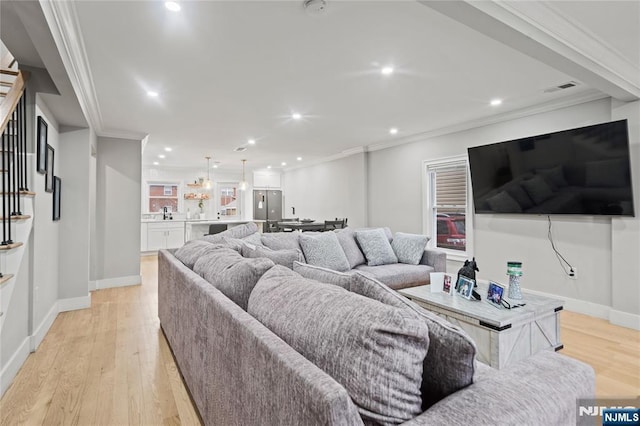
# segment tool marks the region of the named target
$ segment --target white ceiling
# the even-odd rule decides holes
[[[97,98],[103,130],[150,134],[142,159],[146,166],[157,160],[161,166],[201,167],[207,154],[221,162],[221,168],[240,169],[240,159],[247,158],[247,168],[303,164],[345,151],[398,139],[479,118],[511,111],[592,90],[587,84],[552,94],[543,90],[576,79],[445,16],[423,4],[411,1],[333,1],[329,1],[324,16],[309,16],[299,1],[182,1],[182,10],[176,14],[165,9],[162,1],[79,1],[75,6]],[[556,11],[587,28],[639,68],[639,2],[565,2],[553,2]],[[245,144],[250,137],[258,142],[241,154],[232,149]],[[380,67],[392,64],[396,71],[390,76],[380,75]],[[488,106],[493,97],[505,100],[500,107]],[[303,119],[297,122],[289,117],[293,111],[303,113]],[[160,97],[148,98],[146,90],[156,90]],[[400,132],[393,137],[387,130],[396,126]]]

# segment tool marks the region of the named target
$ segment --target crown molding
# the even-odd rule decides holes
[[[483,2],[471,1],[471,5],[498,19],[522,33],[531,36],[535,32],[533,39],[590,71],[603,77],[633,95],[636,99],[640,97],[640,69],[627,59],[614,48],[590,30],[567,16],[549,1],[521,2],[514,1],[508,2]]]
[[[450,18],[547,65],[589,85],[619,100],[630,101],[640,99],[639,69],[591,32],[565,17],[559,10],[549,5],[549,1],[457,1],[417,0],[422,4],[439,12]]]
[[[139,132],[120,130],[115,130],[111,129],[109,130],[102,130],[100,133],[96,132],[97,136],[106,138],[129,139],[144,142],[146,146],[145,140],[148,138],[149,134]]]
[[[103,129],[103,123],[90,67],[74,2],[68,1],[56,1],[40,0],[39,2],[69,78],[85,117],[98,135],[102,135]]]
[[[523,108],[499,114],[479,118],[434,129],[395,140],[376,143],[367,146],[367,150],[372,152],[406,144],[423,141],[429,139],[498,123],[513,120],[544,113],[602,99],[610,97],[594,89],[589,90],[576,95],[525,108]]]

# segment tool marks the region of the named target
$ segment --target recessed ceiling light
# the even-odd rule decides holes
[[[297,161],[302,161],[302,157],[297,157]]]
[[[164,159],[166,156],[163,154],[159,154],[158,157],[162,159]]]
[[[158,97],[159,95],[159,93],[155,91],[147,91],[147,95],[150,97]]]
[[[300,117],[302,117],[300,113],[293,113],[291,117],[295,120],[298,120],[302,118]]]
[[[255,145],[256,141],[253,139],[249,139],[248,142],[249,145]]]
[[[269,165],[268,164],[267,169],[271,169],[272,167],[273,166]]]
[[[501,105],[502,101],[501,99],[494,99],[490,101],[490,105],[493,106],[497,106]]]
[[[155,161],[154,160],[153,165],[157,165],[155,166],[159,165],[159,162]]]
[[[169,10],[173,12],[177,12],[181,10],[181,7],[179,3],[174,1],[166,1],[165,3],[165,7]]]
[[[394,72],[394,68],[390,66],[386,66],[381,69],[381,73],[384,75],[390,75]]]
[[[390,128],[389,133],[393,135],[397,134],[398,133],[398,129],[396,128]]]
[[[213,167],[214,168],[218,168],[218,164],[214,164]]]
[[[285,166],[288,164],[286,162],[282,162],[281,165],[281,166]]]
[[[166,147],[163,149],[167,152],[171,152],[172,150],[172,148],[170,147]]]

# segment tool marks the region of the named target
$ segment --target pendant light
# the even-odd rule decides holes
[[[210,156],[206,156],[207,164],[207,178],[205,182],[204,183],[204,187],[207,189],[211,189],[212,185],[212,182],[210,178],[210,161],[211,157]]]
[[[242,160],[242,180],[239,185],[239,190],[244,191],[247,189],[247,183],[245,177],[245,164],[247,160],[245,159]]]

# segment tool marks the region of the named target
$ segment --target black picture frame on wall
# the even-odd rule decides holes
[[[46,174],[46,155],[47,147],[48,127],[45,121],[42,116],[38,116],[37,123],[37,172],[42,174]]]
[[[56,176],[53,177],[54,182],[53,187],[54,187],[53,194],[53,216],[52,218],[54,222],[60,220],[61,214],[61,179]]]
[[[46,163],[45,186],[45,191],[50,193],[54,191],[54,162],[55,150],[51,145],[47,145],[46,154]]]

